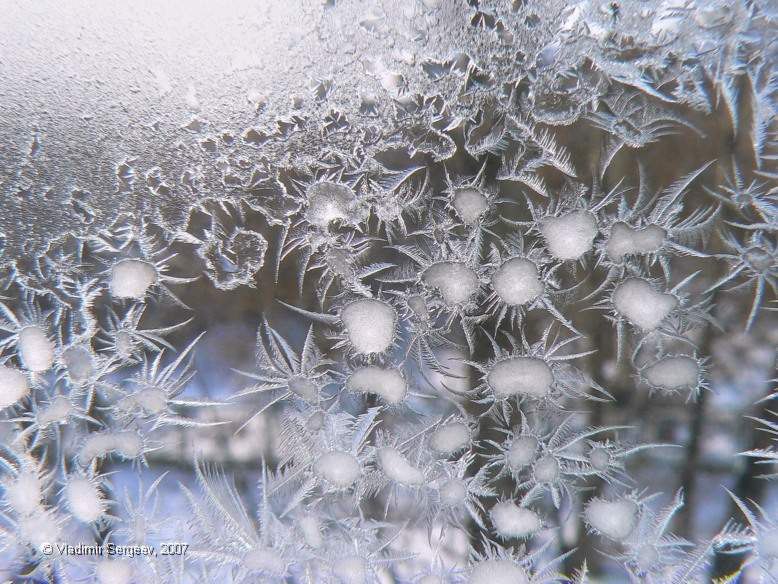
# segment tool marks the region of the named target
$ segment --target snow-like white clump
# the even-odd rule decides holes
[[[27,515],[35,513],[40,510],[43,498],[43,492],[40,477],[35,473],[31,471],[25,470],[12,480],[5,483],[4,503],[12,510],[21,515]]]
[[[553,483],[558,479],[560,472],[559,462],[552,455],[545,455],[538,459],[533,468],[534,478],[541,483]]]
[[[479,281],[475,272],[468,266],[461,262],[444,261],[433,264],[423,271],[422,280],[425,284],[438,290],[444,302],[449,306],[454,306],[462,304],[470,300],[477,291],[479,286]]]
[[[73,409],[72,405],[66,397],[62,396],[56,396],[47,407],[41,409],[37,416],[37,422],[40,427],[44,427],[54,423],[62,424],[67,422],[70,415]]]
[[[540,221],[540,231],[551,254],[555,257],[562,260],[576,260],[592,249],[594,240],[598,232],[597,224],[594,215],[587,211],[578,210],[556,217],[548,217]]]
[[[95,572],[96,581],[100,584],[129,584],[133,576],[133,571],[130,563],[125,560],[101,560],[97,565]]]
[[[463,188],[455,191],[453,199],[453,205],[457,213],[464,223],[470,225],[475,224],[488,207],[488,200],[486,196],[478,190],[471,188]]]
[[[359,462],[353,455],[343,451],[332,450],[322,455],[316,462],[314,466],[315,473],[333,485],[338,488],[346,488],[352,485],[361,475],[361,468]]]
[[[84,383],[91,379],[94,372],[94,358],[91,352],[86,347],[80,346],[72,346],[65,350],[61,356],[67,369],[70,379],[76,383]]]
[[[356,352],[364,354],[384,352],[390,347],[394,339],[397,314],[393,307],[379,300],[365,298],[350,303],[341,310],[340,317],[350,342]]]
[[[318,396],[319,389],[316,383],[304,376],[298,375],[289,378],[288,383],[289,390],[296,395],[309,402],[315,402]]]
[[[496,504],[492,509],[490,513],[492,522],[498,535],[505,538],[526,538],[531,536],[538,532],[542,527],[542,521],[538,514],[529,509],[521,507],[509,501],[505,501]]]
[[[21,517],[18,521],[18,529],[22,540],[28,542],[38,549],[45,544],[61,541],[61,526],[54,515],[49,511],[39,511],[39,512]]]
[[[595,470],[604,471],[611,465],[611,456],[607,449],[600,447],[594,447],[589,453],[589,462]]]
[[[491,279],[491,284],[499,298],[508,305],[518,306],[523,305],[535,299],[543,293],[544,286],[539,276],[538,268],[532,261],[522,258],[511,258],[502,263]]]
[[[0,409],[13,405],[28,395],[30,391],[28,379],[26,375],[20,371],[14,368],[0,365]]]
[[[310,224],[325,229],[335,220],[345,220],[352,217],[357,200],[355,192],[348,185],[326,181],[313,183],[307,190],[308,205],[305,214],[306,219]]]
[[[613,295],[613,303],[616,311],[634,325],[645,331],[655,330],[662,322],[678,305],[678,299],[671,294],[664,293],[654,290],[650,283],[645,280],[637,278],[627,278],[615,288]]]
[[[249,570],[262,572],[267,575],[279,578],[283,576],[287,570],[287,563],[281,555],[271,548],[266,548],[256,548],[246,553],[243,559],[243,566]]]
[[[422,471],[411,464],[403,454],[395,448],[385,447],[378,450],[377,456],[379,465],[383,472],[392,480],[402,484],[413,486],[423,483],[424,479],[424,475]]]
[[[55,349],[54,345],[45,332],[40,326],[31,325],[21,329],[18,334],[18,352],[23,367],[33,372],[41,372],[49,369],[53,365],[55,354]]]
[[[136,299],[140,300],[144,298],[148,289],[157,282],[157,274],[156,267],[151,263],[135,259],[125,259],[114,264],[111,270],[110,285],[109,283],[111,293],[114,297]]]
[[[75,518],[84,523],[92,523],[101,517],[106,512],[106,503],[98,486],[84,477],[77,476],[71,478],[66,485],[64,492],[66,501],[69,509]]]
[[[442,504],[451,507],[456,507],[464,503],[467,496],[467,488],[463,480],[453,478],[455,479],[448,479],[440,486],[439,491],[440,500]]]
[[[509,560],[494,559],[490,559],[478,563],[473,570],[470,576],[469,584],[529,584],[529,579],[525,570],[520,566]]]
[[[164,411],[167,407],[168,399],[166,392],[162,389],[154,387],[147,387],[140,390],[131,396],[134,402],[146,412],[150,414],[158,414]]]
[[[534,459],[538,446],[538,440],[532,436],[520,436],[513,440],[507,452],[507,458],[510,468],[517,471],[520,470]]]
[[[517,395],[523,395],[538,398],[547,395],[554,380],[550,367],[541,359],[526,357],[511,357],[495,363],[487,374],[487,382],[498,400]]]
[[[418,582],[418,584],[444,584],[442,578],[436,575],[432,574],[433,575],[427,575],[421,578]]]
[[[364,558],[357,556],[348,556],[350,557],[340,558],[333,564],[333,572],[342,584],[364,584],[367,580],[369,569],[367,562]]]
[[[664,229],[655,225],[651,225],[638,229],[633,228],[621,221],[613,225],[606,247],[606,252],[609,258],[615,261],[622,261],[625,255],[636,254],[645,254],[658,251],[664,243],[667,235]]]
[[[646,379],[652,386],[669,390],[675,390],[690,389],[697,386],[699,375],[699,365],[695,359],[685,356],[664,357],[644,370],[644,375]]]
[[[361,393],[373,393],[378,395],[386,402],[390,404],[397,404],[403,401],[407,393],[407,384],[401,372],[395,368],[385,368],[377,366],[364,366],[356,369],[348,378],[345,385],[348,390]]]
[[[616,541],[620,541],[628,537],[633,531],[637,525],[638,521],[639,508],[636,502],[628,499],[619,499],[611,501],[600,499],[593,499],[587,506],[584,513],[586,522],[599,533]]]
[[[432,434],[430,440],[431,447],[438,453],[446,455],[450,455],[466,447],[470,440],[470,432],[468,428],[464,423],[458,422],[452,422],[438,427]]]
[[[136,458],[141,454],[143,446],[142,440],[139,434],[128,430],[110,433],[98,433],[90,434],[84,442],[79,452],[78,458],[80,463],[85,466],[89,464],[93,459],[105,456],[109,453],[115,451],[124,457],[130,459]]]
[[[313,515],[305,515],[299,521],[299,526],[306,544],[312,548],[317,549],[321,547],[324,542],[323,541],[321,526],[320,521]]]

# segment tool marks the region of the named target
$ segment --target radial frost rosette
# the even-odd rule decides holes
[[[12,406],[22,400],[30,394],[30,387],[29,380],[26,374],[18,369],[4,364],[0,366],[0,410]]]
[[[442,458],[447,458],[462,452],[470,447],[475,431],[475,423],[462,415],[452,415],[441,420],[437,423],[427,432],[426,443],[431,452]]]
[[[104,266],[103,279],[112,297],[117,300],[131,302],[146,301],[148,296],[152,294],[168,298],[180,306],[187,308],[170,289],[168,285],[192,283],[198,277],[181,277],[172,275],[173,261],[177,254],[170,249],[170,245],[161,229],[157,226],[149,224],[146,220],[123,215],[107,230],[101,233],[101,237],[92,241],[92,246],[100,263]]]
[[[334,349],[345,348],[349,354],[369,361],[386,356],[394,349],[397,341],[399,315],[392,303],[382,298],[350,296],[344,299],[328,313],[317,313],[304,310],[281,302],[286,307],[305,316],[328,325],[335,330],[334,337],[336,341]]]
[[[67,508],[75,519],[83,523],[92,524],[104,518],[108,507],[106,498],[97,479],[85,475],[73,474],[66,479],[61,492],[62,497]]]
[[[708,388],[705,373],[705,360],[698,357],[694,354],[664,354],[643,364],[637,370],[639,381],[650,388],[650,390],[669,395],[685,393],[691,398]]]
[[[491,414],[505,413],[512,403],[527,401],[561,405],[565,398],[594,398],[588,392],[589,388],[608,398],[607,392],[567,362],[587,355],[592,352],[562,355],[557,353],[565,346],[581,339],[579,334],[551,343],[548,328],[541,341],[531,344],[524,338],[517,340],[506,334],[513,349],[501,348],[492,340],[495,357],[484,363],[476,361],[466,361],[481,374],[473,394],[478,395],[477,403],[489,405]]]
[[[658,291],[647,280],[639,278],[628,278],[615,286],[612,296],[613,308],[617,314],[639,330],[649,332],[658,328],[679,305],[679,301],[674,295]]]
[[[530,539],[543,528],[543,520],[536,512],[529,508],[510,501],[502,501],[495,504],[490,511],[490,517],[493,528],[497,535],[504,540],[521,539]]]
[[[42,311],[33,295],[25,295],[18,315],[4,304],[0,303],[0,310],[3,317],[0,321],[0,331],[7,333],[6,337],[0,341],[0,349],[8,348],[15,351],[18,362],[24,370],[34,375],[43,373],[52,368],[57,356],[57,346],[51,334],[51,326],[49,322],[51,313]]]
[[[640,509],[639,503],[628,497],[614,499],[607,499],[595,498],[588,503],[584,511],[584,517],[587,524],[592,531],[618,542],[622,541],[629,537],[638,525]]]
[[[441,194],[433,199],[445,202],[446,208],[459,224],[464,227],[468,236],[479,242],[485,232],[500,221],[499,205],[509,201],[499,197],[497,188],[488,181],[486,174],[486,163],[483,163],[477,174],[473,176],[452,176],[446,168],[445,175],[445,183],[446,187]]]

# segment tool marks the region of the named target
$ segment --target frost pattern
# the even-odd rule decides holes
[[[44,582],[247,582],[371,584],[614,582],[677,584],[712,581],[777,581],[778,515],[761,479],[776,476],[775,358],[778,263],[776,8],[763,0],[641,2],[456,0],[330,1],[212,6],[206,3],[68,4],[20,3],[4,6],[3,87],[0,95],[0,562],[2,580]],[[63,553],[56,544],[153,545],[188,542],[184,556],[107,557]]]

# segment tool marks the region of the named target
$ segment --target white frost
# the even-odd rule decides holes
[[[112,295],[119,298],[143,299],[149,287],[157,282],[157,272],[155,266],[145,261],[133,259],[126,259],[118,262],[113,266],[111,271],[110,288]]]
[[[531,261],[523,258],[512,258],[503,262],[492,277],[491,284],[499,298],[508,305],[519,306],[530,302],[542,294],[544,290],[544,286],[540,279],[537,266]]]
[[[462,480],[456,479],[449,479],[442,484],[439,489],[439,494],[441,503],[450,507],[455,507],[461,505],[465,501],[467,494],[467,489],[465,484]]]
[[[94,371],[94,359],[92,353],[86,348],[82,346],[71,346],[63,352],[62,357],[71,379],[76,383],[83,383],[90,380]]]
[[[9,508],[21,515],[27,515],[40,511],[43,498],[43,493],[41,481],[37,474],[29,471],[22,471],[15,479],[4,484],[5,489],[4,502]]]
[[[613,294],[613,301],[616,311],[623,316],[634,325],[646,331],[655,330],[662,322],[678,305],[678,301],[673,295],[656,291],[647,281],[637,278],[628,278],[616,287]]]
[[[14,368],[0,365],[0,409],[10,406],[29,395],[29,383],[25,374]]]
[[[106,507],[105,501],[98,487],[86,478],[77,476],[70,479],[65,488],[65,496],[68,507],[73,515],[77,519],[85,523],[90,523],[95,521],[105,513]]]
[[[542,527],[542,522],[540,517],[533,511],[529,509],[521,507],[509,501],[498,503],[491,509],[491,519],[497,533],[504,538],[527,538],[538,532]]]
[[[133,576],[131,564],[124,560],[102,560],[97,565],[95,573],[97,581],[101,584],[129,584]]]
[[[587,252],[592,249],[594,240],[598,232],[595,218],[589,211],[574,211],[558,217],[549,217],[540,221],[540,230],[551,254],[555,257],[562,260],[574,260],[579,258]]]
[[[315,402],[318,396],[319,389],[315,382],[303,376],[297,375],[289,378],[288,385],[289,390],[296,395],[309,402]]]
[[[378,461],[379,465],[385,474],[391,479],[399,483],[413,486],[421,484],[424,480],[424,476],[423,472],[411,464],[401,452],[394,448],[389,447],[385,447],[378,450]]]
[[[470,433],[468,428],[464,423],[458,422],[454,422],[440,426],[431,435],[430,443],[431,447],[438,453],[446,455],[450,455],[466,447],[470,439]]]
[[[407,392],[407,384],[401,372],[395,368],[384,368],[377,366],[364,366],[356,369],[348,378],[346,382],[346,388],[351,391],[363,393],[373,393],[378,395],[389,404],[397,404],[403,401]]]
[[[632,533],[638,523],[638,506],[635,502],[628,499],[619,499],[611,501],[599,499],[594,499],[587,506],[584,513],[586,521],[598,532],[614,540],[619,541],[624,539]]]
[[[533,460],[538,447],[538,440],[532,436],[521,436],[513,440],[508,451],[507,456],[509,465],[512,469],[517,471],[529,464]]]
[[[276,577],[281,577],[287,572],[287,563],[279,553],[270,548],[257,548],[247,552],[243,559],[243,563],[246,568],[253,571],[260,571]]]
[[[385,351],[390,347],[394,339],[397,316],[395,309],[391,306],[379,300],[365,298],[350,303],[341,310],[340,317],[350,341],[356,351],[363,354],[378,353]]]
[[[357,200],[355,192],[347,185],[326,181],[313,183],[307,190],[308,207],[305,213],[306,219],[311,224],[321,228],[327,228],[332,221],[348,219],[352,214]]]
[[[22,365],[27,369],[34,372],[41,372],[50,368],[54,361],[55,347],[41,327],[32,325],[22,328],[18,334],[18,350]]]
[[[526,357],[513,357],[496,362],[487,375],[487,382],[498,400],[517,395],[522,395],[539,398],[547,395],[553,382],[553,375],[549,366],[541,359]]]
[[[478,563],[472,572],[469,581],[470,584],[529,584],[529,579],[525,570],[520,566],[509,560],[489,559]]]
[[[606,247],[606,253],[613,261],[621,261],[627,254],[645,254],[658,251],[664,243],[666,236],[666,231],[662,228],[654,225],[650,225],[640,229],[635,229],[624,223],[619,222],[613,225]]]
[[[334,575],[344,584],[365,584],[368,573],[368,567],[366,561],[362,558],[358,556],[351,556],[344,558],[340,558],[334,563],[333,570]]]
[[[699,365],[694,359],[684,356],[676,356],[674,357],[666,357],[651,365],[645,369],[644,374],[647,381],[653,386],[669,390],[693,389],[697,384],[699,375]]]
[[[455,306],[467,302],[478,291],[479,281],[475,272],[465,264],[460,262],[443,261],[431,265],[423,272],[422,281],[429,286],[437,289],[448,306]]]
[[[357,459],[352,455],[343,451],[330,451],[319,457],[314,466],[315,473],[335,486],[339,488],[346,488],[352,485],[361,475],[361,468]]]
[[[480,217],[488,207],[488,199],[479,191],[472,188],[457,189],[453,198],[453,205],[457,213],[465,224],[471,225],[477,222]]]
[[[553,483],[558,479],[560,472],[559,462],[551,455],[545,455],[538,459],[533,468],[534,476],[537,481],[541,483]]]

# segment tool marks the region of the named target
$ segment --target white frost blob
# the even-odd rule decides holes
[[[327,228],[333,220],[343,220],[349,218],[356,203],[356,193],[347,185],[326,181],[322,181],[311,185],[307,190],[308,207],[305,213],[306,219],[309,223],[321,228]]]
[[[594,469],[601,472],[606,470],[611,465],[611,456],[607,449],[600,447],[594,447],[589,454],[589,461]]]
[[[323,543],[320,521],[315,516],[311,515],[305,515],[299,521],[299,526],[306,544],[312,548],[317,549],[321,547]]]
[[[438,453],[446,455],[450,455],[466,447],[470,440],[470,433],[468,428],[464,423],[458,422],[454,422],[440,426],[431,435],[430,443],[431,447]]]
[[[384,473],[391,479],[399,483],[413,486],[421,484],[424,480],[424,476],[423,472],[411,464],[403,454],[399,450],[389,447],[385,447],[378,450],[377,456],[379,465]]]
[[[23,471],[12,481],[5,484],[5,492],[4,501],[6,505],[20,515],[27,515],[35,513],[40,510],[43,495],[41,481],[37,474],[29,471]]]
[[[585,519],[590,526],[600,533],[616,541],[623,540],[631,534],[637,525],[639,509],[637,503],[628,499],[618,499],[613,501],[594,499],[587,506],[584,513]]]
[[[122,431],[114,434],[113,437],[113,449],[126,458],[135,458],[141,454],[143,444],[140,435],[131,431]]]
[[[646,331],[655,330],[661,323],[678,305],[678,301],[673,295],[655,291],[647,281],[637,278],[628,278],[616,287],[613,294],[613,301],[616,311],[623,316],[633,324]]]
[[[319,389],[315,382],[303,376],[298,375],[289,378],[288,385],[289,390],[296,395],[309,402],[315,402],[318,396]]]
[[[18,334],[18,352],[23,366],[27,369],[34,372],[41,372],[50,368],[54,361],[54,355],[55,351],[54,346],[42,328],[34,325],[22,328]]]
[[[114,264],[111,270],[110,289],[113,296],[120,298],[143,299],[149,287],[157,282],[157,272],[155,266],[145,261],[133,259],[125,259]]]
[[[9,367],[0,365],[0,409],[10,406],[14,404],[29,394],[29,384],[26,375],[16,369]]]
[[[314,469],[317,475],[323,478],[338,488],[346,488],[352,485],[361,475],[361,468],[357,459],[352,455],[346,452],[334,450],[326,453],[320,457],[314,465]]]
[[[65,350],[62,355],[63,360],[71,380],[77,383],[83,383],[90,380],[94,372],[94,359],[92,353],[86,347],[80,346],[72,346]]]
[[[666,231],[662,228],[655,225],[650,225],[640,229],[635,229],[624,223],[619,222],[613,225],[606,247],[607,256],[615,261],[621,261],[627,254],[644,254],[658,251],[664,243],[666,236]]]
[[[541,359],[525,357],[513,357],[496,362],[487,375],[487,382],[498,400],[517,395],[522,395],[539,398],[547,395],[554,380],[550,367]]]
[[[520,566],[509,560],[489,559],[478,563],[472,572],[469,580],[469,584],[529,584],[529,580],[526,571]]]
[[[350,303],[341,310],[340,317],[350,342],[358,353],[366,354],[386,351],[391,345],[394,339],[397,316],[395,309],[391,306],[379,300],[365,298]]]
[[[97,565],[95,573],[97,581],[101,584],[130,584],[133,575],[130,563],[124,560],[102,560]]]
[[[523,258],[512,258],[503,262],[492,277],[491,282],[495,292],[502,301],[509,305],[518,306],[531,302],[543,293],[544,286],[539,277],[538,267],[531,261]]]
[[[535,453],[538,447],[538,440],[532,436],[521,436],[513,440],[507,453],[507,457],[510,468],[517,471],[520,470],[534,459]]]
[[[421,578],[418,582],[418,584],[444,584],[443,580],[439,576],[433,575],[428,575]]]
[[[255,571],[260,571],[276,577],[281,577],[287,572],[287,562],[275,550],[268,548],[256,548],[246,553],[243,559],[243,564],[248,570]]]
[[[85,466],[89,464],[93,459],[102,457],[113,451],[115,451],[125,458],[132,459],[137,457],[142,453],[143,443],[141,437],[135,432],[127,430],[113,433],[95,433],[88,436],[81,448],[78,456],[81,464]]]
[[[470,188],[463,188],[455,191],[453,199],[453,205],[457,213],[465,224],[471,225],[477,222],[480,217],[488,207],[488,201],[485,195],[476,189]]]
[[[551,254],[555,257],[562,260],[574,260],[579,258],[587,252],[592,249],[593,243],[598,231],[595,218],[590,212],[579,210],[557,217],[549,217],[540,221],[540,230]]]
[[[464,481],[457,479],[449,479],[442,484],[439,489],[439,494],[441,503],[450,507],[457,507],[464,503],[467,496],[467,489]]]
[[[447,305],[453,306],[465,303],[477,292],[479,285],[478,277],[472,269],[462,262],[443,261],[431,265],[423,272],[422,281],[426,284],[438,290]]]
[[[344,584],[364,584],[367,578],[369,569],[366,561],[362,558],[358,556],[349,556],[351,557],[340,558],[334,563],[333,570],[334,575]]]
[[[146,412],[152,414],[158,414],[162,412],[166,409],[168,396],[164,390],[154,387],[148,387],[139,391],[132,396],[137,404]]]
[[[377,366],[363,366],[356,369],[347,379],[345,386],[348,390],[363,393],[373,393],[378,395],[389,404],[397,404],[403,401],[407,392],[407,384],[400,371],[395,368],[384,368]]]
[[[75,518],[84,523],[90,523],[96,521],[105,513],[106,505],[99,488],[85,477],[73,477],[68,481],[64,492],[68,507]]]
[[[511,502],[507,501],[505,502],[497,503],[492,509],[490,513],[492,522],[498,535],[507,538],[526,538],[531,536],[538,532],[542,527],[542,522],[540,517],[532,510],[518,506]]]
[[[673,390],[690,389],[697,386],[699,374],[699,366],[695,359],[684,356],[676,356],[674,357],[666,357],[653,364],[645,369],[644,374],[647,381],[653,386],[664,389]]]
[[[535,464],[533,470],[535,479],[541,483],[553,483],[558,479],[560,472],[559,464],[555,457],[548,455],[544,455]]]
[[[43,428],[53,423],[57,423],[61,424],[66,422],[73,409],[72,405],[66,397],[62,396],[56,396],[46,408],[41,409],[37,416],[37,420],[39,427]]]
[[[60,541],[61,527],[53,514],[43,511],[22,517],[18,521],[18,528],[20,533],[21,539],[30,543],[34,546],[39,548],[44,544]]]

